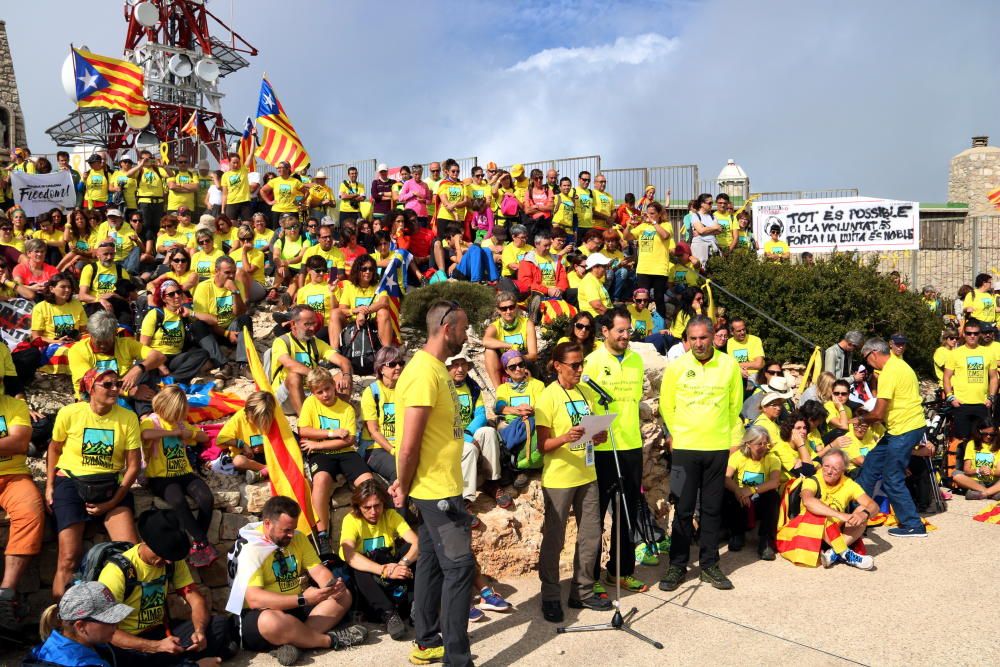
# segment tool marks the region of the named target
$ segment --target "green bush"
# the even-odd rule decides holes
[[[911,341],[905,358],[920,374],[929,374],[932,367],[931,356],[938,345],[942,322],[923,305],[919,295],[911,292],[901,293],[887,277],[877,272],[874,261],[861,262],[845,254],[835,254],[828,259],[818,260],[815,265],[764,263],[754,255],[740,253],[727,258],[714,258],[708,263],[713,282],[792,329],[822,348],[836,344],[847,330],[858,330],[869,336],[887,337],[896,332],[904,332]],[[739,315],[747,320],[751,332],[762,339],[766,355],[780,361],[806,361],[812,350],[804,343],[717,289],[712,292],[717,304],[724,305],[729,318]]]
[[[426,335],[426,313],[431,304],[439,300],[454,301],[460,304],[467,314],[474,331],[481,336],[495,310],[496,289],[482,284],[459,281],[445,281],[408,291],[402,301],[401,308],[401,322],[403,326],[419,331]]]

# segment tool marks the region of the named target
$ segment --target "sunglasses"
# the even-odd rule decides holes
[[[129,220],[132,222],[141,222],[143,218],[139,217],[134,217]]]
[[[573,362],[569,363],[559,362],[563,365],[567,366],[575,371],[582,369],[583,364],[582,360],[581,362]]]
[[[212,239],[202,239],[198,241],[199,246],[200,245],[204,245],[210,243],[212,243]]]
[[[634,302],[636,304],[647,304],[649,303],[649,299],[635,299]]]
[[[514,305],[502,306],[498,306],[498,311],[503,312],[508,312],[516,309],[517,308],[516,304]]]
[[[954,335],[945,336],[946,340],[957,340],[958,336]]]
[[[393,369],[400,368],[404,365],[402,361],[392,361],[384,364],[382,368],[388,368]]]
[[[118,390],[123,386],[123,382],[120,380],[113,380],[115,381],[107,380],[109,381],[96,382],[94,386],[100,386],[107,390]]]
[[[765,370],[764,373],[766,375],[774,375],[780,373],[780,371],[772,370]]]
[[[460,309],[460,304],[456,301],[449,302],[449,307],[442,316],[438,326],[443,326],[447,318],[451,313]]]
[[[986,438],[993,438],[996,434],[996,432],[992,431],[986,432],[988,431],[981,431],[980,433],[981,437]]]
[[[171,263],[189,263],[190,261],[189,259],[181,257],[174,257],[176,258],[171,259]]]
[[[583,330],[588,330],[593,328],[592,324],[587,324],[578,322],[574,325],[576,329]]]
[[[169,292],[162,295],[164,298],[170,298],[178,296],[181,294],[181,290],[176,290]]]
[[[849,395],[848,392],[835,392],[837,391],[831,393],[834,396],[847,396]]]
[[[972,336],[979,335],[981,331],[971,331],[967,330],[964,332],[966,336]],[[901,344],[899,345],[903,345],[905,344]]]
[[[524,369],[527,367],[523,361],[505,366],[509,370],[517,370]]]

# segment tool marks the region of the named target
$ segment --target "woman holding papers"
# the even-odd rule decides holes
[[[569,606],[575,609],[609,610],[611,605],[608,599],[594,595],[593,564],[599,555],[601,528],[598,516],[599,496],[594,465],[594,444],[606,441],[607,433],[601,432],[588,441],[583,441],[584,429],[581,423],[584,416],[594,414],[598,396],[586,385],[580,383],[583,365],[583,351],[579,344],[566,341],[555,346],[551,362],[558,379],[543,390],[535,410],[537,439],[544,456],[542,483],[545,509],[539,565],[543,615],[547,621],[558,623],[563,621],[559,579],[559,558],[565,539],[565,531],[571,507],[577,522],[577,537],[573,578],[570,589]]]

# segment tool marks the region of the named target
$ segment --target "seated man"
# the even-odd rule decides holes
[[[476,499],[478,483],[478,471],[481,463],[489,481],[488,487],[483,489],[494,497],[499,507],[507,509],[513,505],[512,498],[503,488],[510,480],[500,481],[506,471],[502,463],[501,441],[496,429],[487,425],[486,413],[479,385],[468,376],[471,365],[465,351],[446,359],[446,365],[457,390],[465,442],[461,464],[463,476],[463,497],[468,505]],[[473,526],[478,525],[477,519],[473,516]]]
[[[102,308],[120,318],[127,314],[131,316],[130,304],[127,299],[130,288],[130,275],[115,258],[115,240],[109,237],[99,242],[95,251],[97,261],[85,265],[81,271],[78,298],[84,305],[85,312],[90,316]]]
[[[114,316],[102,310],[92,315],[86,325],[91,339],[78,341],[70,347],[67,357],[75,395],[80,397],[80,381],[89,369],[113,370],[121,376],[121,396],[126,399],[140,416],[152,411],[150,404],[161,376],[156,370],[164,363],[166,358],[162,353],[143,345],[135,338],[118,335],[118,323]]]
[[[262,510],[262,522],[244,526],[230,556],[229,568],[233,584],[227,610],[242,608],[240,627],[243,649],[260,652],[267,651],[282,665],[293,665],[301,654],[301,649],[330,648],[336,650],[362,644],[367,636],[367,630],[359,624],[332,631],[351,609],[352,597],[343,582],[322,565],[315,549],[304,534],[295,529],[301,509],[295,501],[282,495],[267,500]],[[303,588],[301,580],[307,574],[314,584]]]
[[[217,259],[215,265],[215,274],[208,280],[200,282],[196,288],[193,296],[194,310],[193,317],[199,321],[192,324],[191,332],[196,340],[209,339],[228,345],[235,345],[236,350],[233,362],[236,366],[236,371],[245,373],[247,360],[243,332],[244,326],[252,331],[252,321],[247,312],[243,286],[236,282],[237,263],[230,257],[222,256]],[[220,367],[227,361],[221,350],[217,345],[216,349],[210,352],[211,359]]]
[[[874,568],[873,558],[863,553],[861,538],[871,516],[878,511],[878,506],[864,491],[860,485],[845,475],[848,462],[847,454],[840,448],[831,448],[821,458],[821,474],[813,478],[807,478],[802,482],[801,499],[803,513],[781,528],[778,535],[778,549],[787,559],[790,553],[802,548],[786,548],[804,524],[809,524],[811,519],[813,528],[822,520],[823,542],[829,546],[819,554],[824,567],[831,567],[839,561],[860,569],[869,570]],[[860,549],[850,549],[851,544],[860,545]],[[853,503],[854,509],[848,512]]]
[[[198,589],[184,560],[190,551],[191,543],[173,510],[148,510],[138,518],[140,543],[116,557],[112,557],[99,574],[99,582],[107,586],[117,601],[135,610],[119,624],[111,640],[118,666],[154,667],[176,665],[184,661],[198,662],[206,666],[234,656],[239,650],[232,624],[226,615],[210,615],[210,604]],[[182,596],[190,607],[191,620],[171,622],[167,612],[167,596],[170,590]]]
[[[305,399],[305,379],[311,370],[325,361],[340,368],[342,372],[334,379],[337,393],[349,396],[352,386],[351,365],[348,359],[334,350],[326,343],[315,336],[319,320],[314,310],[308,305],[298,304],[288,311],[290,332],[275,339],[271,349],[270,361],[271,367],[270,376],[278,402],[288,412],[300,413]]]

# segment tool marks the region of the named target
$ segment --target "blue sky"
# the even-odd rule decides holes
[[[937,201],[945,199],[949,158],[968,146],[971,135],[991,134],[1000,145],[1000,88],[995,83],[1000,64],[995,35],[1000,3],[924,1],[871,3],[712,0],[660,2],[380,3],[316,1],[211,0],[209,7],[226,21],[235,4],[235,29],[261,50],[249,69],[224,79],[224,110],[234,126],[255,109],[260,77],[265,70],[317,165],[373,157],[391,164],[473,155],[502,163],[600,153],[605,168],[699,163],[702,178],[711,178],[732,157],[748,171],[754,191],[857,186],[866,195]],[[59,84],[59,69],[71,41],[107,55],[120,54],[125,33],[120,2],[109,0],[89,4],[85,13],[71,0],[47,0],[45,13],[32,3],[15,3],[4,10],[33,151],[52,150],[44,131],[72,109]]]

